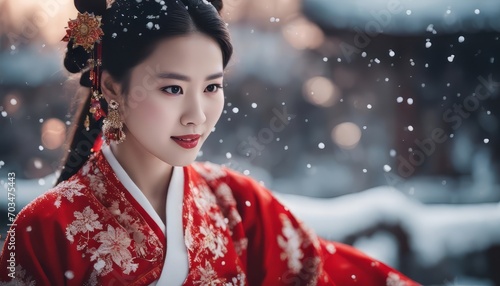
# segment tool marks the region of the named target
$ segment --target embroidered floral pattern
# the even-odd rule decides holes
[[[321,257],[315,256],[314,257],[310,257],[304,262],[305,266],[302,273],[307,273],[301,276],[309,280],[307,286],[315,286],[318,284],[318,280],[323,273],[324,276],[324,272],[322,270],[322,262],[320,258]]]
[[[13,279],[9,282],[0,282],[0,286],[35,286],[37,282],[33,280],[32,276],[28,275],[26,270],[20,265],[16,265],[14,273],[15,273],[15,278]]]
[[[70,203],[74,202],[73,197],[83,195],[82,189],[87,186],[101,203],[106,207],[97,211],[89,206],[84,207],[81,211],[74,211],[75,219],[66,226],[66,237],[69,242],[76,242],[76,249],[83,252],[82,257],[87,257],[92,264],[94,270],[87,285],[96,285],[96,281],[101,281],[100,279],[115,269],[119,269],[124,274],[128,275],[137,271],[139,267],[138,258],[146,258],[150,263],[163,258],[163,249],[156,235],[148,225],[141,221],[141,217],[125,197],[123,191],[117,191],[117,183],[111,183],[97,165],[95,160],[105,160],[102,154],[96,158],[94,154],[81,169],[78,178],[80,183],[75,187],[75,183],[61,186],[65,188],[58,198],[58,206],[61,206],[61,198],[66,197]],[[108,165],[108,175],[112,174]]]
[[[74,196],[81,196],[84,194],[80,192],[85,186],[77,179],[73,179],[65,181],[64,181],[57,185],[53,190],[55,193],[56,191],[58,195],[56,200],[54,204],[58,209],[61,205],[62,201],[62,197],[64,197],[70,202],[74,202]]]
[[[238,270],[240,273],[236,276],[228,280],[230,281],[223,284],[225,286],[244,286],[245,284],[246,279],[246,275],[238,266]]]
[[[197,162],[192,164],[192,166],[202,177],[208,181],[212,181],[213,180],[218,179],[227,175],[226,173],[221,166],[210,162]]]
[[[220,183],[218,187],[216,188],[215,193],[216,196],[219,204],[226,208],[232,206],[236,206],[236,201],[230,188],[226,183]]]
[[[211,192],[206,185],[198,185],[200,186],[196,186],[193,188],[193,192],[195,195],[195,201],[194,201],[197,207],[202,215],[209,213],[210,209],[216,205],[216,201],[215,197]]]
[[[217,203],[220,207],[222,212],[226,218],[226,223],[229,227],[230,233],[232,233],[234,226],[238,224],[242,221],[241,217],[236,208],[236,200],[235,200],[231,190],[227,184],[222,183],[215,189],[215,194],[217,201]]]
[[[335,245],[332,243],[328,242],[326,246],[326,250],[331,254],[334,254],[336,251]]]
[[[134,263],[132,253],[128,250],[132,240],[126,232],[120,228],[115,229],[112,225],[108,225],[107,231],[101,231],[94,237],[101,245],[94,251],[92,251],[91,261],[97,261],[94,266],[98,273],[107,273],[111,271],[112,263],[113,262],[122,268],[124,274],[129,274],[137,269],[138,265]]]
[[[88,232],[92,232],[97,229],[102,229],[102,224],[98,221],[99,215],[95,214],[93,210],[88,206],[81,212],[75,211],[74,215],[76,219],[71,224],[67,226],[66,231],[66,236],[69,241],[72,242],[74,241],[74,236],[80,233],[87,234]],[[79,244],[76,249],[80,250],[82,249],[88,244],[86,243],[83,244]]]
[[[199,275],[199,279],[193,283],[196,285],[208,285],[213,286],[219,285],[224,281],[222,281],[217,277],[217,273],[213,268],[209,261],[205,261],[205,265],[201,265],[197,266],[197,271]]]
[[[302,285],[333,285],[328,274],[333,278],[353,274],[344,272],[338,267],[336,259],[322,259],[338,252],[349,259],[350,252],[339,245],[322,241],[278,202],[268,196],[259,197],[265,191],[261,189],[249,190],[244,186],[251,186],[245,177],[224,178],[233,174],[231,170],[212,164],[195,164],[185,167],[188,188],[184,190],[183,212],[184,240],[188,251],[189,269],[186,285],[246,285],[248,276],[254,278],[256,274],[262,274],[265,281],[280,278],[298,282]],[[70,272],[64,264],[62,270],[55,265],[49,269],[51,277],[71,272],[73,285],[109,285],[117,281],[125,285],[147,285],[160,277],[165,256],[165,236],[148,215],[137,203],[117,178],[101,152],[93,154],[77,174],[69,180],[60,184],[48,195],[26,209],[47,208],[59,217],[49,226],[64,227],[66,238],[57,242],[56,248],[62,243],[61,249],[70,251],[60,254],[69,258],[68,253],[77,256]],[[26,262],[24,270],[19,264],[16,268],[16,279],[0,285],[36,285],[31,277],[41,277],[31,262]],[[417,285],[396,271],[391,272],[380,267],[371,267],[374,276],[387,275],[385,286],[412,286]],[[39,238],[33,235],[41,226],[38,221],[21,221],[30,218],[23,214],[18,216],[20,229],[27,229],[16,234],[20,242]],[[45,256],[40,258],[40,263],[58,261],[57,252],[50,248]],[[18,248],[20,263],[37,259]],[[248,259],[247,255],[264,251],[269,251],[262,260]],[[358,254],[353,254],[358,262],[362,258],[367,264],[372,259],[365,259]],[[262,248],[270,243],[279,247]],[[268,257],[281,257],[276,260],[267,260]],[[81,274],[80,270],[85,272],[84,278]]]
[[[279,245],[282,250],[281,257],[282,260],[287,260],[289,269],[295,274],[299,272],[302,267],[301,259],[304,255],[301,248],[302,240],[301,236],[293,226],[288,217],[284,214],[280,214],[280,218],[283,224],[282,235],[278,235],[277,240]]]
[[[398,274],[391,272],[390,271],[386,280],[386,285],[389,286],[406,286],[406,285],[405,281],[401,280]]]
[[[240,257],[243,252],[243,251],[247,249],[248,245],[248,240],[247,238],[243,238],[239,240],[238,240],[233,243],[236,251]]]
[[[192,250],[192,248],[194,240],[192,235],[191,232],[190,228],[186,228],[185,233],[185,242],[186,248]]]
[[[220,212],[210,212],[209,215],[210,219],[211,218],[215,225],[215,227],[218,227],[224,230],[226,230],[226,222],[224,218]]]
[[[216,232],[211,224],[209,225],[204,221],[200,227],[200,233],[202,236],[202,241],[203,247],[209,250],[213,255],[214,259],[218,259],[220,257],[224,257],[224,255],[227,251],[226,244],[228,243],[227,238],[223,236],[220,233]]]
[[[107,192],[106,187],[105,189],[104,182],[102,176],[102,174],[98,168],[94,168],[92,171],[87,173],[87,177],[89,181],[89,185],[93,192],[96,197],[102,200],[106,194]]]

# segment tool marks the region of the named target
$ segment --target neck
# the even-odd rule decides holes
[[[155,201],[165,201],[168,188],[173,170],[174,167],[162,161],[147,151],[131,136],[127,136],[127,138],[124,142],[117,144],[113,142],[110,144],[110,148],[117,160],[132,180],[144,194],[153,205]]]

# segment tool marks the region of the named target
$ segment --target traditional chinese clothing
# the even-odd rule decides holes
[[[397,271],[344,244],[329,241],[319,238],[274,197],[270,191],[252,179],[231,169],[206,162],[195,162],[185,167],[174,167],[167,194],[166,211],[166,226],[146,198],[119,164],[106,144],[101,150],[93,154],[78,173],[33,201],[19,213],[7,239],[15,236],[15,250],[9,250],[6,242],[0,260],[0,285],[272,285],[319,285],[408,286],[419,285]]]

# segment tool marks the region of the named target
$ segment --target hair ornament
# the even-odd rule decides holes
[[[77,18],[72,20],[70,19],[68,23],[68,27],[66,31],[66,34],[62,41],[68,41],[72,39],[74,48],[81,46],[89,53],[93,50],[96,43],[100,42],[101,38],[104,34],[101,28],[101,16],[96,16],[92,13],[84,12],[86,13],[78,13]]]
[[[89,71],[89,78],[91,83],[91,101],[89,111],[93,116],[94,120],[97,121],[106,115],[100,104],[102,96],[100,85],[100,80],[102,61],[102,45],[101,41],[104,33],[101,27],[101,16],[95,16],[94,13],[90,13],[86,12],[82,13],[79,12],[76,19],[69,20],[66,34],[61,41],[70,42],[71,40],[72,48],[75,49],[81,46],[89,54],[89,58],[87,62]],[[90,122],[88,114],[83,124],[88,132],[89,130]],[[108,9],[115,0],[106,0]]]

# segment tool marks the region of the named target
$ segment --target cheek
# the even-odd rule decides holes
[[[144,136],[148,137],[152,136],[161,141],[162,139],[160,134],[167,134],[173,121],[172,114],[167,112],[168,108],[164,102],[160,102],[150,99],[143,101],[134,108],[130,108],[130,117],[127,121],[130,131],[139,136]]]
[[[136,106],[135,108],[131,109],[131,113],[133,118],[144,124],[157,124],[163,121],[162,115],[163,117],[165,114],[164,110],[162,109],[162,105],[157,103],[153,100],[147,99],[149,100],[145,100]]]
[[[224,107],[224,96],[222,95],[216,100],[215,100],[207,112],[208,116],[214,125],[217,122],[221,115]]]

